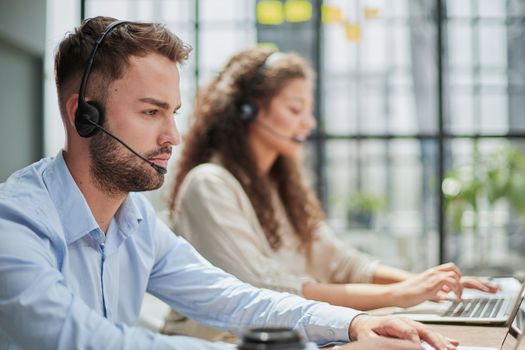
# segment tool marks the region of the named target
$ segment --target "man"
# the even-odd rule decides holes
[[[116,22],[110,18],[98,17],[87,21],[62,41],[56,53],[55,70],[60,108],[66,134],[66,146],[56,157],[44,159],[15,173],[0,188],[0,348],[19,349],[126,348],[223,349],[231,346],[184,337],[167,337],[134,326],[145,290],[157,296],[185,315],[212,326],[227,329],[238,334],[250,326],[279,326],[294,327],[310,340],[322,345],[364,339],[341,348],[357,349],[380,345],[394,349],[419,348],[420,338],[440,348],[454,349],[456,343],[448,340],[418,323],[394,317],[383,318],[367,316],[353,310],[305,300],[295,296],[257,289],[240,281],[209,264],[186,241],[173,235],[158,218],[144,197],[136,192],[156,189],[162,185],[172,147],[181,141],[172,115],[180,108],[178,64],[186,59],[190,49],[162,25]],[[379,335],[403,338],[413,342],[366,339]]]

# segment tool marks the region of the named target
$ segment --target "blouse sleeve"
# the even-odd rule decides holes
[[[256,286],[300,295],[305,282],[315,280],[311,277],[306,275],[294,275],[284,271],[269,253],[269,246],[264,235],[259,234],[262,230],[250,201],[239,182],[226,169],[214,164],[205,164],[194,168],[187,176],[179,192],[177,210],[174,217],[174,231],[184,236],[205,257],[213,264],[234,275],[240,279]]]
[[[325,222],[323,223],[318,231],[318,235],[312,246],[312,260],[310,266],[311,273],[317,280],[327,283],[370,283],[373,277],[375,271],[380,262],[372,257],[346,245],[339,239],[335,235]]]

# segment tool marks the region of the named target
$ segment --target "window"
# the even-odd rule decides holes
[[[187,120],[196,86],[209,80],[233,53],[259,43],[275,46],[284,51],[297,51],[309,59],[318,72],[316,93],[318,129],[307,149],[305,162],[313,174],[313,181],[329,217],[329,222],[345,240],[391,263],[407,269],[420,270],[444,260],[453,260],[469,273],[511,273],[512,266],[522,266],[525,261],[525,203],[525,181],[509,171],[518,171],[525,147],[525,63],[522,56],[525,51],[525,7],[520,1],[506,0],[235,0],[160,0],[154,1],[86,0],[86,17],[102,13],[124,18],[165,22],[175,32],[194,47],[194,52],[182,71],[183,108],[182,131]],[[510,184],[496,196],[489,176],[495,176]],[[476,187],[475,202],[468,198],[468,186]]]

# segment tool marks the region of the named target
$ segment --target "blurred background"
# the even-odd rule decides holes
[[[235,52],[258,45],[269,45],[283,51],[295,51],[308,58],[317,72],[316,106],[317,130],[308,144],[304,159],[311,183],[321,199],[331,225],[345,241],[380,258],[386,263],[418,272],[437,263],[452,260],[468,273],[499,275],[524,274],[525,256],[525,0],[161,0],[0,0],[0,103],[2,107],[0,135],[0,181],[4,181],[12,172],[44,156],[56,156],[64,142],[53,78],[53,56],[55,47],[67,31],[78,25],[82,18],[102,15],[131,20],[162,22],[193,47],[193,54],[181,70],[182,112],[178,122],[183,135],[191,113],[194,94],[198,86],[208,81]],[[162,188],[148,195],[158,210],[162,210],[164,197],[170,180]],[[178,159],[176,150],[171,165]]]

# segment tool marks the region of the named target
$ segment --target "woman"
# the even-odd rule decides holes
[[[460,298],[463,287],[471,287],[493,293],[496,288],[477,279],[462,277],[457,267],[451,263],[438,266],[417,274],[386,266],[370,257],[344,246],[324,223],[324,214],[311,189],[306,186],[301,173],[299,155],[310,132],[316,126],[313,114],[313,72],[301,57],[293,54],[278,53],[266,48],[257,48],[236,54],[218,75],[198,93],[195,110],[195,120],[187,133],[169,203],[172,222],[176,232],[183,235],[213,264],[256,286],[294,293],[308,298],[364,310],[388,306],[411,306],[426,300],[442,300],[452,291]]]

